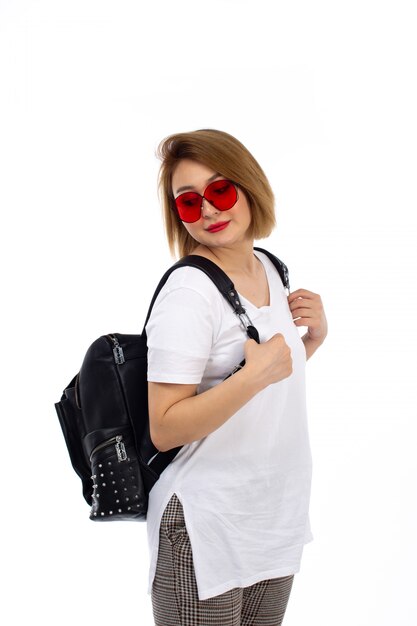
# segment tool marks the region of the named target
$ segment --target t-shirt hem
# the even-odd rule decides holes
[[[198,592],[198,600],[205,600],[223,593],[237,587],[247,587],[264,580],[292,575],[294,575],[300,571],[300,566],[296,567],[293,566],[289,568],[281,568],[273,570],[269,570],[245,579],[233,579],[211,588]],[[151,596],[152,589],[152,585],[148,584],[147,594]]]

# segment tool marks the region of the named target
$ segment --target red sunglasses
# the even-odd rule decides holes
[[[220,179],[209,184],[202,195],[196,192],[186,192],[179,195],[174,201],[172,208],[177,210],[179,217],[183,222],[190,223],[196,222],[200,219],[203,200],[204,198],[217,209],[221,211],[228,210],[234,206],[238,198],[236,184],[229,180],[225,179]]]

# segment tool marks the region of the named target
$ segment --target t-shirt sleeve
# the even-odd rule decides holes
[[[160,294],[154,305],[146,327],[148,354],[147,352],[148,368],[147,380],[151,382],[165,382],[170,383],[197,384],[201,382],[212,347],[215,334],[215,324],[213,308],[209,300],[197,291],[189,287],[181,286]]]

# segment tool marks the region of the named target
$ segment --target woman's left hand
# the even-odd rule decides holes
[[[308,331],[305,335],[314,342],[322,343],[327,335],[327,322],[323,306],[320,295],[304,289],[298,289],[287,296],[289,306],[296,326],[308,326]]]

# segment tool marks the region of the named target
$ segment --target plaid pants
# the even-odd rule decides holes
[[[294,575],[265,580],[248,587],[232,589],[220,595],[204,600],[199,600],[193,564],[191,546],[184,519],[182,506],[174,492],[163,514],[160,527],[158,560],[151,595],[155,626],[281,626],[292,587]]]

